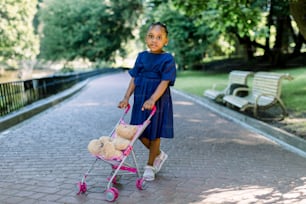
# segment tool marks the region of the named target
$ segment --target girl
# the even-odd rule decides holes
[[[176,74],[176,68],[175,61],[172,55],[164,51],[163,48],[168,42],[168,32],[167,27],[163,24],[159,22],[150,25],[145,40],[147,46],[150,50],[141,52],[138,55],[133,69],[129,70],[129,73],[132,77],[123,99],[119,102],[118,107],[121,108],[125,108],[129,102],[130,95],[134,94],[134,101],[132,111],[130,124],[140,124],[144,122],[149,115],[151,110],[155,105],[157,109],[155,116],[151,118],[151,122],[140,137],[141,142],[149,149],[149,157],[144,171],[143,178],[148,181],[151,181],[155,179],[155,175],[161,168],[168,156],[166,153],[160,150],[160,138],[173,138],[173,112],[171,95],[169,87],[174,85]]]

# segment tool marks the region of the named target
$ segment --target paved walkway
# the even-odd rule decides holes
[[[143,191],[139,191],[135,186],[136,177],[131,175],[123,177],[118,187],[120,195],[115,203],[126,204],[144,203],[151,204],[244,203],[306,203],[306,159],[283,148],[259,134],[251,131],[210,111],[210,110],[179,94],[173,92],[175,125],[175,139],[162,141],[162,149],[169,154],[169,158],[155,180]],[[92,176],[88,177],[88,193],[81,195],[76,195],[76,184],[95,159],[87,152],[87,145],[90,140],[110,133],[123,112],[115,107],[123,95],[128,84],[129,76],[125,73],[100,76],[89,82],[87,86],[75,95],[61,103],[5,131],[0,134],[0,204],[31,204],[45,204],[108,203],[104,201],[103,188],[106,183],[105,178],[110,170],[109,165],[101,161],[97,165]],[[147,152],[141,144],[137,142],[135,148],[138,163],[143,166],[147,157]]]

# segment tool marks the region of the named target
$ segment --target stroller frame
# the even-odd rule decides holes
[[[91,171],[93,170],[94,166],[99,159],[111,165],[112,170],[108,178],[108,182],[105,191],[104,190],[105,199],[112,202],[116,200],[119,196],[119,190],[112,185],[117,183],[117,176],[120,176],[130,174],[137,174],[136,186],[139,190],[143,190],[147,188],[147,183],[141,175],[139,169],[136,159],[135,152],[134,154],[133,146],[137,139],[138,139],[145,129],[150,123],[152,118],[156,111],[156,106],[154,106],[148,118],[141,124],[137,125],[137,131],[133,138],[130,142],[128,146],[123,152],[123,156],[121,160],[115,159],[106,159],[100,156],[93,155],[97,158],[83,176],[81,181],[77,183],[78,191],[78,195],[86,192],[87,190],[86,178],[89,176]],[[110,137],[117,137],[115,132],[116,128],[119,124],[127,124],[124,122],[124,118],[130,110],[130,103],[128,105],[114,128],[110,133]],[[133,166],[125,162],[125,161],[131,153],[134,165]]]

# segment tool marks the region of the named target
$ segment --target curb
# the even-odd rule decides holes
[[[272,126],[268,124],[256,119],[242,114],[236,111],[230,109],[205,98],[185,93],[180,91],[176,89],[172,89],[173,92],[180,95],[185,97],[205,107],[221,116],[241,125],[255,132],[260,134],[273,141],[277,143],[286,149],[303,157],[306,157],[306,141],[295,135],[287,132],[283,130]]]
[[[59,103],[73,95],[87,85],[89,79],[83,81],[78,83],[72,87],[68,89],[57,94],[51,96],[45,99],[42,99],[27,106],[23,107],[23,108],[3,117],[0,118],[0,132],[17,124],[41,112]]]

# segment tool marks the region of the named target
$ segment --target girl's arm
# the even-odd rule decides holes
[[[119,102],[118,107],[121,108],[126,108],[129,103],[129,99],[132,94],[133,94],[135,87],[134,78],[131,78],[130,82],[123,99]]]
[[[155,104],[158,99],[162,96],[169,85],[169,82],[171,81],[167,81],[163,80],[164,81],[161,81],[157,88],[150,98],[147,100],[145,102],[142,107],[142,110],[149,109],[147,110],[151,110]]]

